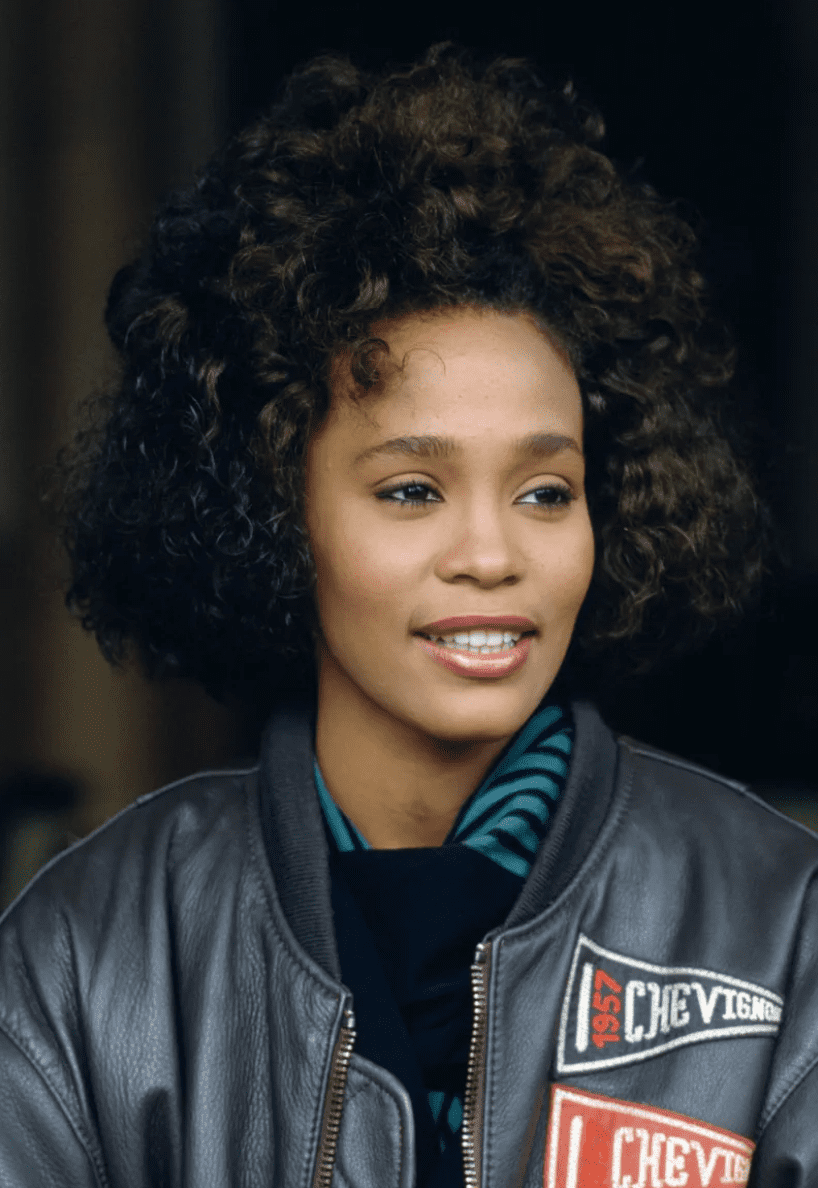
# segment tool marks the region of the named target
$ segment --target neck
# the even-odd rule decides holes
[[[461,743],[432,738],[395,719],[363,695],[350,695],[349,688],[335,689],[332,677],[322,670],[319,686],[315,747],[319,767],[332,798],[374,849],[433,847],[443,843],[461,808],[488,771],[508,739]]]

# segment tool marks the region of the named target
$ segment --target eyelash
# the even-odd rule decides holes
[[[419,482],[407,482],[378,493],[377,498],[385,501],[406,506],[417,507],[440,501],[439,493],[428,484]],[[522,503],[528,496],[546,493],[552,498],[547,502],[537,501],[525,504],[531,506],[538,506],[547,510],[553,510],[567,506],[575,498],[569,488],[560,484],[553,483],[528,491],[518,502]],[[435,499],[421,498],[395,498],[400,493],[411,491],[434,495]]]
[[[438,493],[428,484],[417,482],[408,482],[379,492],[377,497],[384,501],[413,506],[419,506],[429,503],[439,501]],[[424,498],[416,498],[396,499],[399,492],[419,491],[436,495],[435,501]]]

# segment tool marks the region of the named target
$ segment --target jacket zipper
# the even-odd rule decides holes
[[[332,1179],[342,1114],[348,1071],[356,1036],[354,1014],[351,1007],[346,1007],[338,1038],[333,1053],[314,1179],[312,1188],[330,1188]]]
[[[481,1138],[485,1084],[485,1064],[488,1010],[488,988],[491,948],[491,942],[482,942],[477,946],[474,962],[471,967],[471,981],[473,1000],[473,1018],[464,1103],[464,1111],[461,1131],[465,1188],[479,1188],[481,1180]]]

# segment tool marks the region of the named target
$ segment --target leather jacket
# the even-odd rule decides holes
[[[313,779],[310,713],[295,706],[277,712],[265,734],[257,768],[197,774],[141,799],[46,867],[0,921],[0,1183],[5,1188],[271,1188],[411,1188],[414,1180],[413,1121],[408,1096],[394,1076],[355,1054],[352,995],[341,983],[331,913],[326,844]],[[750,1182],[768,1188],[818,1186],[818,839],[766,807],[740,786],[611,733],[591,706],[574,705],[576,732],[569,779],[555,821],[509,919],[480,945],[475,957],[472,1048],[463,1131],[467,1183],[487,1188],[652,1188]]]

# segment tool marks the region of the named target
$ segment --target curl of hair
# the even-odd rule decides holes
[[[80,435],[61,461],[62,530],[73,568],[67,602],[115,663],[134,647],[151,674],[176,673],[199,681],[216,694],[259,677],[284,686],[309,685],[313,677],[312,563],[301,517],[305,442],[328,408],[327,364],[340,348],[352,351],[354,376],[364,390],[377,379],[371,325],[382,317],[465,304],[535,313],[566,346],[580,384],[585,408],[589,498],[597,545],[596,571],[568,659],[590,682],[612,671],[640,671],[697,640],[747,601],[764,567],[763,518],[748,471],[721,421],[734,357],[727,335],[707,315],[693,229],[672,204],[627,178],[598,147],[605,129],[597,112],[580,104],[571,85],[549,90],[526,62],[504,58],[485,63],[446,43],[412,66],[370,78],[340,56],[316,58],[290,77],[275,107],[232,140],[188,190],[172,196],[158,212],[144,255],[114,278],[106,322],[122,361],[121,384],[103,403],[96,429]]]

